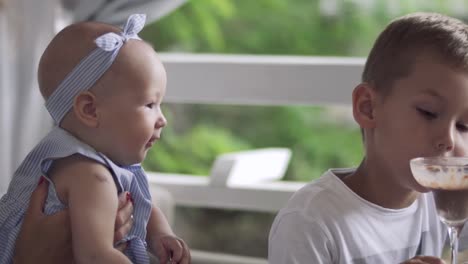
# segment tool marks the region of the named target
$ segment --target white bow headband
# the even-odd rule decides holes
[[[112,32],[104,34],[96,39],[95,42],[98,47],[83,59],[80,62],[65,78],[47,100],[45,104],[47,109],[57,125],[59,125],[65,115],[72,107],[74,97],[81,92],[90,89],[102,76],[110,67],[114,61],[124,43],[130,39],[140,39],[137,34],[141,31],[145,23],[146,15],[142,14],[133,14],[128,19],[121,33],[117,34]]]

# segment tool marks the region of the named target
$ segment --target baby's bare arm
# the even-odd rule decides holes
[[[16,243],[14,259],[13,263],[22,264],[36,263],[39,258],[45,263],[73,263],[73,258],[71,238],[71,232],[69,224],[69,220],[68,209],[53,215],[45,215],[43,211],[48,189],[48,182],[43,180],[32,194],[28,208],[18,237]],[[126,193],[122,193],[119,197],[119,207],[116,218],[115,224],[116,228],[114,236],[114,242],[118,241],[127,235],[131,228],[133,223],[131,216],[133,209],[132,203],[126,199]],[[127,244],[122,244],[117,247],[122,253],[126,248]]]
[[[190,263],[191,258],[189,248],[183,240],[175,236],[167,220],[161,210],[157,207],[153,205],[150,218],[147,227],[147,242],[151,252],[159,258],[160,263],[165,263],[170,260],[175,261],[175,263],[187,264]]]
[[[74,156],[65,161],[53,170],[51,176],[58,190],[60,198],[69,206],[70,222],[72,234],[72,245],[74,257],[76,263],[131,263],[129,259],[119,251],[113,247],[114,235],[114,226],[118,205],[117,190],[111,174],[104,166],[88,159],[78,156]]]
[[[147,228],[147,234],[148,240],[151,240],[153,236],[154,237],[160,236],[163,235],[174,235],[174,234],[166,218],[162,212],[158,207],[153,205],[152,208],[150,217]]]

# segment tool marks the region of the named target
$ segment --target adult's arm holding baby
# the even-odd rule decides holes
[[[69,223],[69,219],[67,211],[62,211],[56,214],[48,216],[43,213],[43,208],[47,197],[48,185],[48,181],[42,181],[31,195],[30,203],[25,216],[20,233],[16,242],[13,260],[15,264],[24,264],[37,263],[38,258],[47,263],[71,263],[73,259],[71,248],[71,239]]]

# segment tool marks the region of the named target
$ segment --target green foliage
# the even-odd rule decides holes
[[[140,35],[145,39],[153,40],[158,50],[194,50],[200,47],[205,47],[211,50],[220,50],[224,48],[225,44],[221,29],[218,24],[219,22],[230,18],[235,15],[235,4],[229,0],[199,0],[197,1],[190,1],[175,12],[157,23],[146,27]]]
[[[183,117],[183,126],[168,126],[164,131],[164,136],[149,153],[144,165],[146,169],[156,171],[186,173],[201,175],[207,175],[215,158],[219,155],[224,153],[264,147],[287,147],[292,150],[293,156],[285,179],[292,180],[308,181],[321,175],[326,169],[333,167],[354,166],[359,162],[362,152],[360,132],[357,127],[346,124],[339,124],[330,117],[326,109],[319,107],[301,107],[297,106],[283,107],[188,105],[171,105],[164,111],[169,113],[168,120],[172,122],[174,112]]]
[[[261,54],[330,56],[366,56],[378,34],[391,19],[405,13],[417,11],[436,11],[448,13],[450,4],[449,0],[375,0],[369,1],[343,0],[190,0],[183,6],[159,21],[147,26],[141,36],[154,44],[158,51],[171,52],[246,54]],[[361,135],[358,127],[345,118],[337,119],[326,107],[274,107],[195,105],[172,104],[164,108],[170,125],[164,130],[163,137],[149,153],[144,165],[146,169],[156,171],[207,175],[215,158],[222,153],[265,147],[288,147],[294,152],[286,176],[287,180],[307,181],[319,177],[327,168],[356,166],[360,161],[363,153]],[[210,251],[219,251],[236,254],[266,257],[268,232],[273,218],[272,214],[251,213],[192,208],[177,208],[176,231],[194,248]],[[337,3],[336,9],[326,13],[323,5]],[[367,2],[368,6],[357,4]]]
[[[158,22],[146,27],[143,33],[143,37],[154,42],[158,50],[216,53],[230,53],[300,55],[365,55],[370,47],[373,39],[383,24],[389,20],[389,16],[369,16],[354,2],[346,1],[335,15],[321,15],[320,0],[298,0],[292,1],[274,0],[262,1],[240,0],[192,0],[175,12]],[[355,34],[364,30],[366,34]]]
[[[233,136],[228,130],[214,126],[198,124],[181,135],[174,133],[174,131],[165,131],[163,140],[150,150],[143,165],[147,170],[154,171],[173,172],[200,175],[208,175],[210,169],[215,157],[224,153],[249,149],[252,148],[240,139]]]
[[[449,2],[441,0],[434,1],[418,0],[376,0],[365,6],[351,0],[336,1],[320,0],[192,0],[161,20],[146,27],[142,34],[143,38],[153,43],[158,51],[176,52],[250,54],[361,56],[367,55],[376,36],[390,20],[397,16],[413,11],[437,11],[447,13],[449,9]],[[334,122],[328,117],[328,108],[312,107],[274,107],[187,105],[170,105],[169,110],[178,113],[165,130],[164,137],[149,154],[144,164],[149,170],[207,175],[216,156],[226,152],[265,147],[289,147],[294,154],[285,179],[306,181],[318,177],[328,168],[356,166],[362,157],[361,134],[356,126],[341,122]],[[324,5],[336,2],[336,8],[328,12]]]

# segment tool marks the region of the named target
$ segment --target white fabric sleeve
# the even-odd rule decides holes
[[[278,216],[273,225],[270,231],[269,241],[268,258],[269,264],[307,264],[311,263],[324,264],[330,264],[334,262],[333,252],[336,252],[330,238],[326,234],[325,229],[317,222],[306,218],[298,212],[290,212]]]

